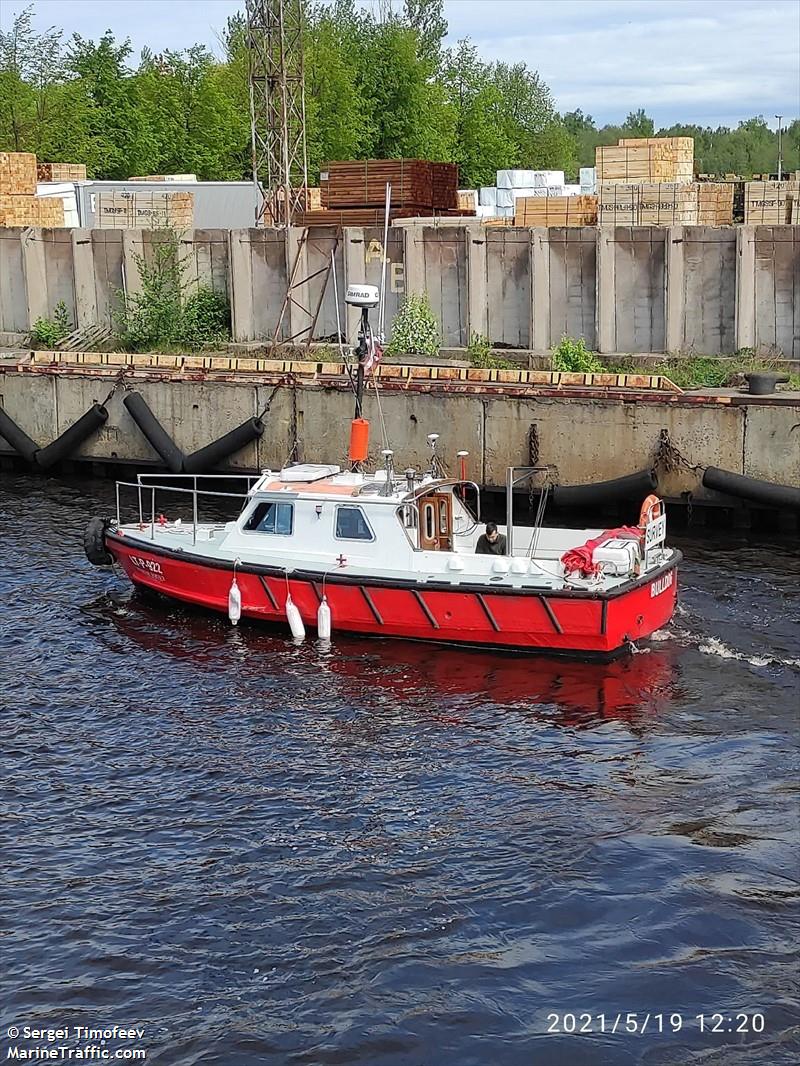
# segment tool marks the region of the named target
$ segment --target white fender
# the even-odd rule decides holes
[[[305,628],[299,610],[293,602],[290,595],[287,595],[286,604],[286,616],[293,637],[298,640],[303,640],[305,637]]]
[[[241,616],[241,608],[242,604],[241,595],[235,576],[229,589],[228,602],[228,613],[229,619],[234,626],[237,624]]]
[[[329,641],[331,636],[331,612],[326,597],[323,596],[321,603],[319,605],[317,615],[317,624],[318,636],[320,640]]]

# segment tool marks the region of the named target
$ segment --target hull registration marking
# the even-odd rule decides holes
[[[134,567],[147,573],[152,576],[155,580],[163,582],[165,580],[161,564],[157,561],[144,558],[134,555],[130,555],[129,558]]]
[[[672,586],[674,582],[674,570],[670,570],[661,577],[653,582],[650,587],[650,594],[651,598],[655,598],[664,592]]]

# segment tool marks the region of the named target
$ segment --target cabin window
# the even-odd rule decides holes
[[[336,515],[335,535],[337,539],[360,540],[370,541],[374,539],[374,535],[361,508],[357,506],[337,506]]]
[[[244,529],[249,531],[290,536],[293,530],[293,504],[279,501],[264,501],[257,505],[246,522]]]

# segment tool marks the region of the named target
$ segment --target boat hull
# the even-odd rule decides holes
[[[677,551],[666,565],[613,591],[602,593],[580,590],[549,592],[477,585],[451,585],[383,580],[339,572],[326,576],[324,593],[331,610],[332,630],[375,636],[592,657],[610,658],[664,626],[673,615],[677,594],[677,566],[681,556]],[[227,614],[232,565],[216,559],[192,556],[151,545],[111,531],[106,534],[107,549],[134,584],[180,601]],[[321,576],[295,569],[288,578],[281,569],[246,564],[236,568],[244,617],[286,625],[286,600],[289,593],[307,627],[314,629],[323,592]]]

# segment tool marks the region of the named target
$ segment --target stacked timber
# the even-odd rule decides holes
[[[668,183],[692,183],[694,175],[694,140],[690,137],[673,137],[669,138],[637,138],[621,139],[616,146],[602,146],[595,148],[597,184]]]
[[[64,202],[59,198],[36,196],[37,169],[36,156],[31,153],[0,153],[0,227],[64,227]]]
[[[745,224],[766,225],[797,224],[800,218],[796,209],[800,196],[800,181],[753,181],[745,183],[744,216]]]
[[[651,225],[702,225],[719,226],[732,224],[734,185],[726,183],[611,183],[600,184],[598,219],[601,225],[646,226]]]
[[[100,192],[96,194],[95,205],[96,227],[106,229],[173,229],[182,231],[193,228],[194,193],[179,192],[143,191],[139,192]]]
[[[590,195],[574,195],[557,197],[521,197],[516,200],[514,222],[515,226],[534,227],[566,227],[593,226],[597,224],[598,216],[598,197]]]
[[[387,182],[391,184],[391,218],[464,215],[475,213],[459,205],[458,168],[455,164],[439,163],[416,159],[351,161],[330,163],[321,173],[321,210],[309,209],[298,218],[301,225],[372,225],[377,210],[382,224]]]
[[[87,180],[87,169],[85,164],[58,162],[45,163],[40,161],[37,165],[37,179],[41,182],[74,182]]]

